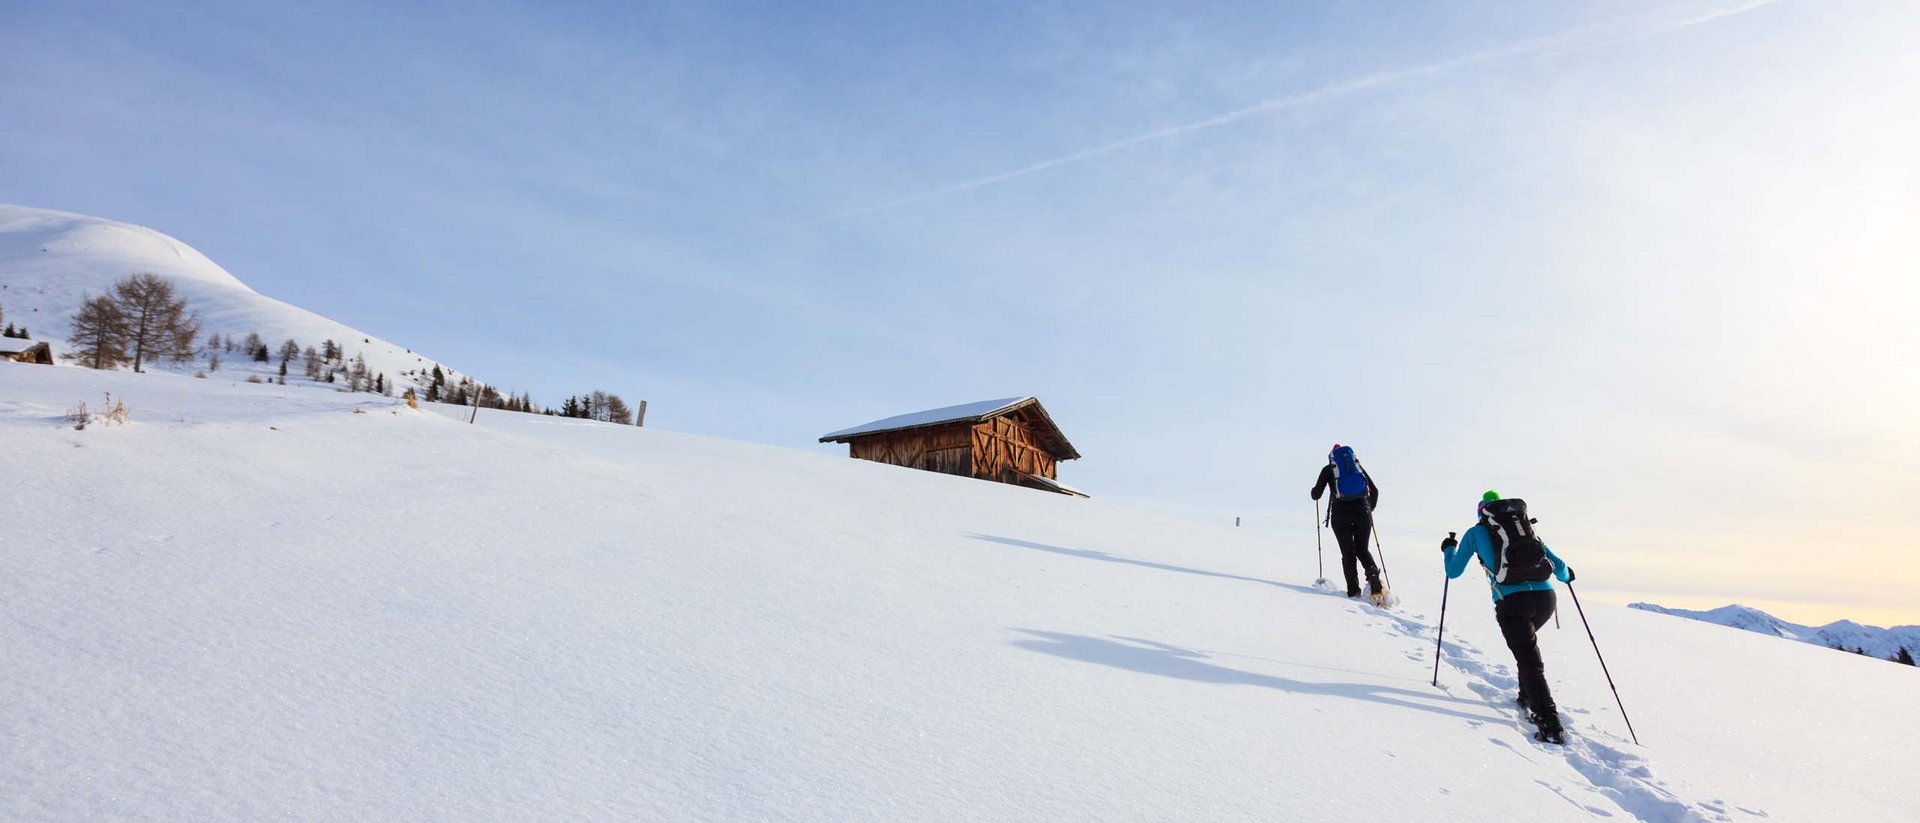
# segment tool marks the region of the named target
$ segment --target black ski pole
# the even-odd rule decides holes
[[[1325,584],[1326,580],[1324,573],[1324,555],[1322,543],[1322,525],[1320,513],[1319,499],[1315,497],[1314,502],[1316,513],[1316,549],[1319,574],[1316,585]]]
[[[1622,712],[1622,716],[1636,745],[1640,745],[1636,734],[1608,670],[1606,664],[1591,630],[1590,624],[1585,617],[1572,583],[1568,582],[1567,587],[1576,605],[1576,609],[1580,616],[1595,650],[1604,674],[1616,699],[1616,703]]]
[[[1439,626],[1439,630],[1436,643],[1436,659],[1432,684],[1438,686],[1438,675],[1441,659],[1447,598],[1450,585],[1450,577],[1444,577],[1443,582],[1443,598]],[[1449,539],[1455,538],[1455,532],[1449,532]]]
[[[1372,517],[1369,518],[1376,546],[1376,552],[1379,556],[1381,571],[1384,578],[1386,578],[1390,589],[1390,576],[1387,571],[1387,565],[1384,554],[1384,549],[1381,543],[1377,523],[1371,523]]]

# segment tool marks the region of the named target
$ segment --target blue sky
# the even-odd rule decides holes
[[[1485,487],[1529,497],[1597,595],[1702,607],[1739,599],[1796,618],[1920,622],[1916,533],[1901,508],[1920,491],[1914,261],[1920,258],[1920,8],[1903,2],[1661,2],[1657,3],[987,4],[6,4],[0,38],[0,199],[155,226],[195,246],[260,291],[379,334],[547,402],[595,387],[650,401],[650,425],[805,448],[822,432],[913,409],[1019,394],[1039,395],[1085,456],[1062,477],[1101,496],[1305,537],[1308,485],[1332,442],[1355,444],[1384,488],[1382,532],[1408,554],[1464,523]]]

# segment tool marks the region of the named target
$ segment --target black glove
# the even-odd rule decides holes
[[[1458,546],[1458,542],[1455,538],[1454,533],[1450,532],[1449,537],[1443,540],[1441,544],[1442,551],[1452,550]]]
[[[1311,498],[1316,501],[1320,501],[1322,492],[1320,488],[1317,487],[1310,492]]]
[[[1576,576],[1571,566],[1566,567],[1567,575],[1567,582],[1570,583],[1574,581]]]

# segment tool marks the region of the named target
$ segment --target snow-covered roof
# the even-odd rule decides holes
[[[8,355],[17,354],[29,351],[38,346],[47,345],[42,342],[28,339],[8,337],[0,337],[0,355]]]
[[[1036,398],[1029,396],[982,401],[892,416],[827,434],[820,438],[820,442],[834,442],[844,438],[961,421],[979,422],[1009,411]]]
[[[819,438],[819,442],[844,442],[851,438],[924,427],[957,423],[977,423],[1027,409],[1043,424],[1043,436],[1054,441],[1052,450],[1057,459],[1076,459],[1080,457],[1033,395],[981,401],[892,416],[827,434]]]

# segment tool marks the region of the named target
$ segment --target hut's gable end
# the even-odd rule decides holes
[[[1031,428],[1013,416],[995,418],[972,426],[972,449],[975,456],[975,477],[1016,483],[1020,475],[1032,475],[1055,479],[1057,475],[1057,464],[1052,455],[1039,446]]]

